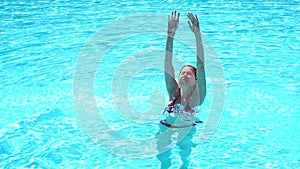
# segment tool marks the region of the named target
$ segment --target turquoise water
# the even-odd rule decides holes
[[[178,36],[188,40],[175,42],[175,54],[182,63],[178,61],[177,70],[184,63],[195,64],[193,50],[186,46],[193,43],[185,33],[187,27],[185,14],[191,12],[198,14],[206,47],[210,47],[208,54],[213,50],[214,57],[206,56],[206,62],[208,70],[208,94],[200,112],[200,117],[205,123],[197,126],[197,131],[192,140],[197,144],[192,150],[190,157],[190,168],[300,168],[300,151],[299,146],[300,138],[299,127],[300,69],[298,58],[300,54],[300,1],[224,1],[184,2],[174,1],[107,2],[103,1],[84,2],[58,1],[49,2],[43,1],[5,1],[0,3],[1,19],[0,34],[1,38],[0,59],[0,108],[1,112],[0,129],[0,168],[148,168],[158,168],[160,164],[156,158],[139,156],[133,159],[134,154],[126,151],[119,156],[114,153],[108,153],[109,146],[105,146],[106,142],[97,145],[84,127],[84,123],[76,110],[76,93],[74,81],[80,58],[86,53],[87,46],[97,37],[103,37],[95,48],[103,49],[110,47],[101,61],[96,67],[95,81],[91,81],[96,90],[86,92],[95,96],[96,106],[112,129],[129,140],[152,138],[158,130],[158,122],[160,118],[160,112],[151,112],[149,96],[154,90],[166,94],[162,71],[158,68],[160,64],[159,57],[163,52],[165,43],[164,31],[168,20],[153,19],[154,14],[166,16],[175,9],[182,13]],[[201,143],[199,139],[213,105],[215,69],[213,64],[216,58],[220,63],[225,81],[225,97],[221,120],[215,131],[205,143]],[[132,107],[140,119],[131,118],[130,113],[119,111],[114,94],[125,92],[128,96],[129,103],[120,107]],[[172,154],[172,168],[178,168],[181,164],[179,150],[176,146]],[[116,84],[129,79],[124,89],[116,90]],[[142,58],[142,63],[125,65],[134,58]],[[141,15],[130,22],[119,22],[124,18],[129,18],[137,14]],[[166,104],[166,98],[160,98],[157,109]],[[132,73],[134,64],[142,71]],[[134,34],[123,34],[133,29],[138,31]],[[122,151],[123,142],[119,142],[119,151]],[[147,16],[149,16],[149,22],[158,24],[147,25]],[[115,40],[119,42],[112,45]]]

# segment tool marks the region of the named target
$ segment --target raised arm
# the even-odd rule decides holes
[[[200,100],[200,105],[202,104],[205,98],[206,94],[206,80],[204,66],[204,52],[200,30],[199,22],[196,14],[195,17],[192,13],[188,13],[188,17],[190,20],[188,23],[191,30],[194,34],[196,39],[197,53],[197,74],[198,88]]]
[[[168,35],[166,44],[165,59],[164,63],[165,75],[165,81],[167,89],[169,95],[169,99],[172,100],[177,97],[178,93],[179,94],[178,90],[179,88],[175,78],[174,68],[172,63],[173,57],[173,42],[176,30],[177,30],[179,22],[180,13],[178,11],[178,15],[176,16],[177,11],[173,11],[171,17],[169,14],[168,19],[168,32],[167,30]]]

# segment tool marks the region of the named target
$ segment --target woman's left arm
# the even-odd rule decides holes
[[[197,50],[197,74],[198,88],[200,99],[200,105],[202,104],[205,98],[206,94],[206,81],[204,65],[204,53],[201,36],[201,35],[200,31],[198,34],[195,34],[196,38]]]
[[[199,22],[196,14],[195,17],[191,12],[190,14],[189,12],[188,17],[190,20],[188,23],[191,30],[194,34],[196,39],[197,53],[197,75],[198,89],[200,100],[199,106],[200,105],[203,103],[206,95],[206,81],[204,65],[204,52],[201,35],[200,30]]]

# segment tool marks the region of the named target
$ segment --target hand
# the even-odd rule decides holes
[[[176,11],[173,11],[171,17],[169,14],[168,17],[168,34],[171,33],[175,34],[176,29],[177,30],[179,23],[179,19],[180,15],[179,11],[176,19]]]
[[[190,20],[191,21],[188,21],[189,26],[192,32],[195,34],[201,31],[200,30],[199,22],[196,14],[195,17],[192,13],[188,13],[188,15],[187,15]]]

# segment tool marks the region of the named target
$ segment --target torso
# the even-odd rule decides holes
[[[199,102],[200,100],[198,92],[198,88],[196,87],[190,98],[188,99],[180,97],[179,98],[176,102],[176,104],[180,104],[184,106],[185,107],[185,111],[190,111],[190,108],[198,107],[199,106]]]
[[[170,124],[178,126],[183,125],[188,125],[194,123],[196,120],[196,114],[199,110],[199,101],[200,99],[198,93],[198,88],[196,88],[189,99],[182,98],[180,97],[176,100],[175,105],[176,109],[175,112],[171,113],[167,116],[166,121]]]

